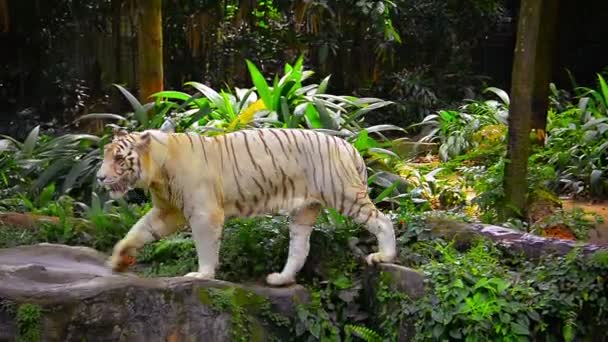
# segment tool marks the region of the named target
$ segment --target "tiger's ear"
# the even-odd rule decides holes
[[[145,131],[140,134],[138,140],[135,145],[135,148],[140,152],[144,152],[148,151],[151,145],[152,139],[163,145],[166,145],[167,136],[163,132],[152,130],[148,131]]]
[[[137,141],[134,146],[138,152],[144,152],[148,150],[150,146],[151,142],[151,134],[149,131],[145,131],[139,135],[139,139]]]
[[[126,130],[121,127],[117,126],[113,126],[113,131],[114,139],[122,137],[126,135],[128,135],[128,133]]]

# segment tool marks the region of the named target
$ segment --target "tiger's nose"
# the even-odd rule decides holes
[[[105,176],[99,175],[97,176],[97,180],[99,183],[103,183],[103,182],[106,178]]]

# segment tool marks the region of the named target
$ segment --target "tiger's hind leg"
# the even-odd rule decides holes
[[[360,198],[356,199],[348,212],[342,213],[352,217],[358,223],[364,225],[368,231],[376,236],[378,243],[379,251],[368,255],[365,259],[369,265],[376,263],[393,261],[396,256],[396,240],[393,225],[390,219],[374,206],[370,199],[366,194]]]
[[[296,211],[292,218],[289,228],[290,232],[290,240],[287,260],[282,272],[269,274],[266,279],[266,282],[271,285],[278,286],[294,283],[296,274],[300,271],[304,264],[309,253],[309,241],[313,226],[319,213],[321,207],[317,204],[312,204],[304,207]]]

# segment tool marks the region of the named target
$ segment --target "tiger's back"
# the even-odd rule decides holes
[[[333,207],[346,214],[357,209],[357,202],[367,195],[366,169],[364,161],[353,146],[341,138],[309,130],[287,129],[249,129],[214,137],[203,137],[192,133],[176,134],[168,141],[175,146],[173,150],[182,157],[179,164],[186,163],[198,171],[188,176],[202,182],[201,186],[214,186],[213,195],[222,203],[226,216],[250,216],[269,213],[285,212],[289,213],[303,206],[314,204]]]

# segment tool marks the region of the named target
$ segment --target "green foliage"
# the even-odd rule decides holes
[[[17,322],[18,332],[17,341],[22,342],[36,342],[41,340],[41,334],[42,324],[41,320],[42,316],[42,309],[39,305],[33,304],[20,304],[17,310]]]
[[[204,84],[192,81],[185,84],[198,91],[193,95],[178,91],[162,91],[153,95],[155,101],[142,105],[129,91],[118,85],[116,86],[132,106],[133,111],[125,116],[115,114],[97,113],[84,115],[79,119],[114,119],[127,124],[133,129],[159,128],[164,121],[170,118],[175,121],[178,130],[192,130],[202,132],[228,132],[252,126],[323,129],[334,131],[344,129],[356,132],[361,129],[362,121],[365,114],[391,104],[391,102],[375,98],[359,98],[352,96],[338,96],[325,93],[329,82],[329,75],[319,84],[302,85],[304,81],[315,73],[304,69],[303,57],[299,57],[293,66],[286,62],[282,77],[275,75],[273,83],[269,85],[264,76],[251,61],[245,60],[254,88],[248,89],[236,88],[217,91]],[[402,130],[397,126],[384,125],[376,127],[376,131],[385,130]],[[149,116],[150,111],[155,114]]]
[[[200,289],[198,294],[201,303],[209,305],[215,310],[221,312],[228,312],[231,316],[231,332],[233,341],[260,341],[264,338],[259,318],[268,319],[271,324],[284,325],[288,324],[288,320],[281,316],[270,312],[270,303],[268,299],[247,290],[236,287],[228,287],[223,289],[216,288]]]
[[[439,151],[442,160],[446,161],[457,156],[464,154],[479,146],[483,140],[504,142],[504,128],[507,123],[509,99],[508,95],[501,89],[491,87],[486,89],[486,92],[491,92],[500,98],[501,102],[495,100],[473,101],[460,107],[459,110],[441,110],[437,113],[426,116],[422,122],[410,127],[427,126],[430,130],[420,141],[431,141],[439,140],[441,144]]]
[[[598,89],[578,88],[579,94],[575,96],[576,103],[568,102],[562,105],[563,111],[550,110],[548,114],[547,130],[548,134],[545,147],[537,150],[533,160],[539,164],[544,163],[549,164],[554,168],[556,175],[556,180],[550,185],[558,191],[578,195],[586,194],[595,195],[604,195],[608,193],[608,175],[604,172],[608,155],[608,107],[605,93],[607,86],[602,76],[598,74]]]
[[[95,236],[93,247],[104,250],[110,248],[125,235],[132,226],[151,208],[151,204],[147,203],[143,205],[129,204],[123,199],[117,201],[111,200],[103,200],[96,192],[92,192],[90,205],[78,201],[76,205],[80,210],[79,215],[92,229]]]
[[[448,338],[458,340],[466,338],[467,341],[482,340],[486,338],[504,340],[520,340],[529,335],[530,316],[537,316],[533,308],[518,301],[518,295],[532,296],[536,293],[525,284],[514,284],[504,279],[508,274],[499,268],[497,256],[483,244],[479,244],[461,256],[450,246],[436,245],[439,255],[439,259],[421,268],[432,280],[434,284],[431,297],[422,307],[422,318],[417,325],[417,337],[421,339],[441,339]]]
[[[424,297],[411,303],[416,309],[407,313],[416,320],[416,340],[440,339],[459,340],[532,340],[560,338],[567,340],[589,336],[592,330],[604,326],[606,313],[600,308],[606,300],[605,294],[606,284],[602,277],[596,276],[608,267],[603,252],[593,257],[586,257],[576,251],[564,257],[546,256],[539,262],[526,261],[514,256],[505,255],[486,242],[480,241],[465,253],[460,253],[449,244],[434,243],[435,257],[420,267],[432,284],[431,291]]]
[[[378,342],[382,341],[382,337],[376,332],[366,327],[347,324],[345,325],[345,329],[347,341],[349,340],[348,338],[352,335],[358,337],[363,340],[367,342]]]
[[[4,136],[5,140],[0,140],[0,159],[1,179],[7,187],[18,185],[18,191],[26,192],[30,195],[35,195],[43,188],[52,183],[62,183],[61,193],[67,193],[76,188],[91,181],[96,170],[97,164],[100,159],[98,147],[101,142],[100,137],[84,134],[69,134],[54,138],[40,135],[40,129],[37,125],[28,135],[24,141],[20,142],[8,136]],[[9,170],[20,176],[16,179],[7,174]],[[23,180],[31,178],[31,183]]]

